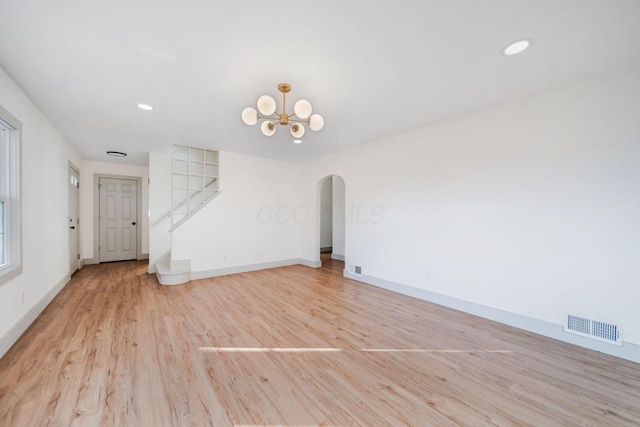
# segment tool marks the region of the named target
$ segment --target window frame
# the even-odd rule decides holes
[[[7,206],[9,205],[8,200],[4,197],[0,197],[0,262],[0,270],[4,268],[8,261],[8,256],[6,255],[8,246],[8,241],[6,229],[7,229],[8,218]]]
[[[6,283],[23,273],[22,241],[22,221],[21,168],[22,123],[0,105],[0,124],[2,128],[0,139],[0,198],[4,203],[4,240],[5,262],[0,265],[0,285]]]

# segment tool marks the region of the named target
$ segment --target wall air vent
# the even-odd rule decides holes
[[[573,315],[568,315],[567,319],[567,323],[565,327],[565,331],[612,344],[622,346],[622,329],[620,325],[614,323],[591,319]]]

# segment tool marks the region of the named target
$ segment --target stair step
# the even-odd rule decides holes
[[[174,261],[167,261],[156,264],[156,275],[161,285],[173,285],[182,284],[190,281],[190,267],[186,267],[186,263],[178,264]]]

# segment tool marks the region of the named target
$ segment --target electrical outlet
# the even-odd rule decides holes
[[[426,281],[430,281],[432,280],[431,277],[431,273],[427,271],[426,273],[425,271],[425,279]]]
[[[22,291],[21,300],[22,300],[22,304],[24,304],[26,301],[26,295],[25,291]]]

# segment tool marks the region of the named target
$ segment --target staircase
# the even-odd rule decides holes
[[[174,145],[172,150],[171,169],[171,208],[161,216],[153,225],[159,223],[165,217],[170,216],[170,227],[168,232],[172,233],[212,200],[220,194],[219,183],[219,152],[200,148],[178,145]],[[190,280],[191,260],[173,260],[170,250],[155,263],[155,269],[159,282],[164,285],[173,285],[185,283]]]

